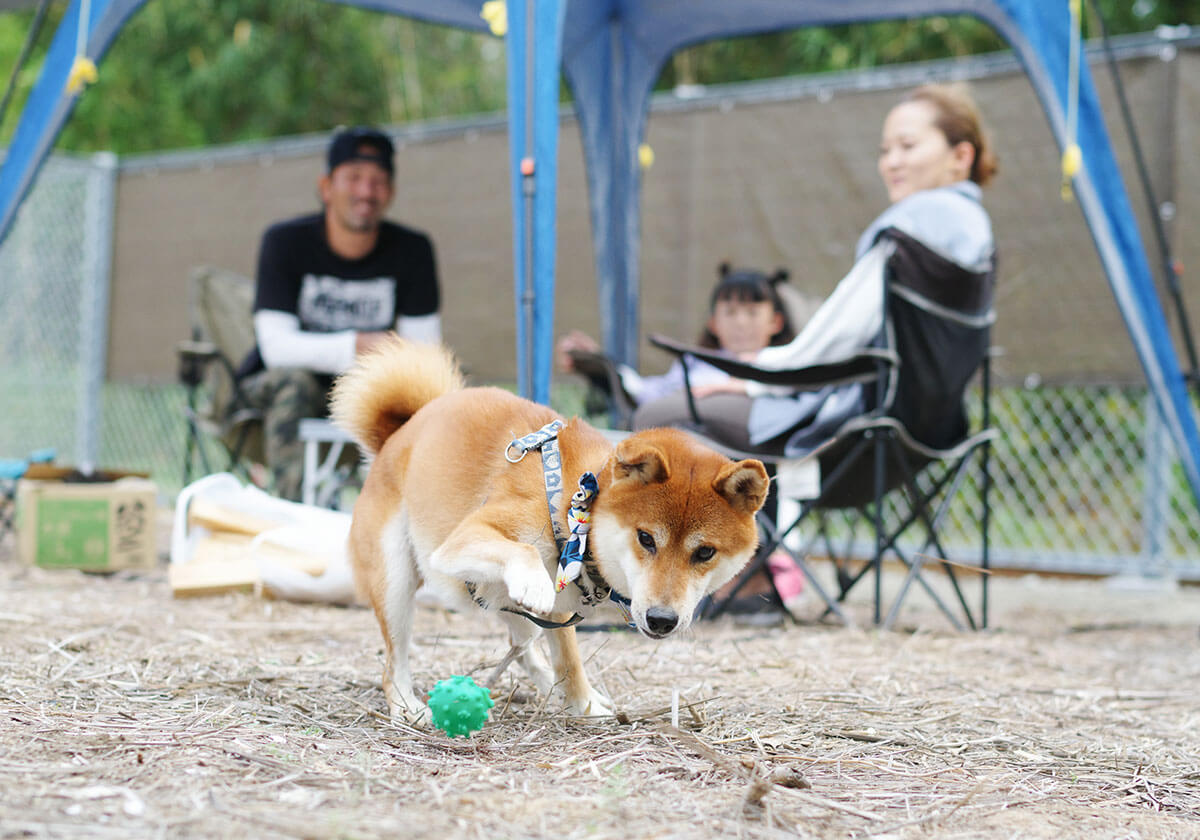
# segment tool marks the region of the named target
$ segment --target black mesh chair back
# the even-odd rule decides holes
[[[994,265],[980,272],[969,271],[901,232],[890,228],[881,235],[895,246],[885,269],[884,332],[882,345],[893,352],[899,363],[891,368],[880,367],[875,387],[866,389],[867,413],[894,418],[916,442],[936,451],[951,448],[969,436],[964,394],[985,363],[990,343],[990,329],[994,319]],[[822,508],[854,508],[873,500],[875,489],[872,471],[855,462],[842,470],[845,476],[820,502]],[[820,454],[822,473],[829,476],[853,450],[863,433],[849,430]],[[895,489],[903,480],[904,471],[890,452],[886,472],[885,492]],[[916,469],[932,459],[915,450],[909,454]],[[855,458],[870,458],[872,453],[859,451]]]

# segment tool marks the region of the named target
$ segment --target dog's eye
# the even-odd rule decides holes
[[[648,551],[653,552],[656,550],[656,544],[652,535],[642,530],[638,530],[637,534],[640,545]]]
[[[708,546],[701,546],[694,551],[692,557],[692,562],[697,564],[709,562],[714,557],[716,552],[714,547]]]

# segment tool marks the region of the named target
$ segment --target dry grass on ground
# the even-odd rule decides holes
[[[265,601],[244,594],[173,602],[162,573],[100,577],[24,569],[0,552],[0,837],[178,837],[691,838],[702,836],[843,838],[1175,838],[1200,836],[1200,655],[1197,651],[1200,592],[1121,593],[1098,583],[1011,579],[995,581],[993,631],[953,634],[916,592],[897,633],[818,625],[755,630],[724,621],[700,626],[684,640],[658,645],[623,631],[582,634],[591,672],[622,713],[621,720],[567,720],[514,670],[502,677],[492,722],[468,740],[393,727],[384,719],[379,635],[368,611]],[[504,653],[492,624],[424,607],[418,621],[415,668],[420,689],[456,672],[482,676]],[[671,725],[673,692],[679,693],[678,727]]]

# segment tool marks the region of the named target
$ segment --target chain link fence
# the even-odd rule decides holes
[[[1001,435],[992,448],[989,469],[991,480],[990,558],[992,567],[1066,573],[1112,575],[1125,574],[1200,580],[1200,514],[1149,392],[1141,386],[1006,387],[993,391],[992,418]],[[981,485],[975,472],[962,491],[960,503],[949,507],[943,545],[951,559],[973,565],[978,562]],[[870,536],[861,531],[852,536],[869,556]],[[978,422],[982,402],[977,391],[973,396],[973,422]],[[893,523],[900,514],[893,508],[888,515]],[[901,541],[911,549],[917,544],[912,538]]]
[[[23,458],[36,450],[53,449],[58,462],[86,468],[115,468],[151,473],[168,493],[178,489],[183,436],[180,419],[184,396],[180,387],[106,382],[104,364],[108,325],[108,293],[112,208],[117,161],[110,154],[84,159],[56,156],[46,163],[0,251],[0,403],[4,407],[0,431],[0,458]]]
[[[61,457],[76,458],[80,453],[77,446],[89,384],[85,369],[86,355],[83,351],[85,320],[97,321],[104,314],[92,311],[87,274],[89,234],[98,221],[87,215],[105,172],[90,162],[55,158],[46,165],[0,253],[0,327],[4,358],[0,362],[0,386],[5,417],[0,429],[0,450],[8,457],[20,457],[33,448],[53,447]]]

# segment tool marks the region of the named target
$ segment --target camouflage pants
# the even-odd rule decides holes
[[[275,494],[282,498],[296,501],[301,500],[304,460],[304,446],[297,436],[300,419],[327,416],[328,393],[322,379],[309,370],[294,368],[279,368],[266,370],[247,377],[240,385],[249,403],[263,412],[263,430],[266,464],[272,475]]]

